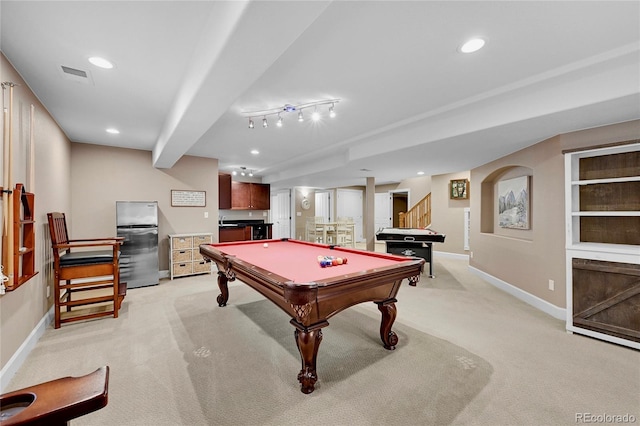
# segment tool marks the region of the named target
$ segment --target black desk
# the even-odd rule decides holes
[[[433,273],[432,250],[432,244],[435,242],[444,242],[446,235],[437,232],[430,229],[406,228],[383,228],[376,233],[377,240],[386,242],[387,253],[409,256],[414,256],[422,258],[429,263],[429,277],[436,277]],[[415,283],[410,283],[410,285],[415,285]]]

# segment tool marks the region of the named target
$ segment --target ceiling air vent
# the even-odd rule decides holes
[[[70,67],[62,66],[62,69],[65,73],[80,77],[87,78],[87,73],[84,71],[76,69]]]
[[[58,68],[62,77],[66,80],[74,81],[80,83],[93,85],[92,77],[90,72],[83,70],[67,66],[61,65],[60,64],[60,68]]]

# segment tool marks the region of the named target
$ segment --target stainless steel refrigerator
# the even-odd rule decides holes
[[[158,236],[158,219],[157,202],[120,201],[116,203],[116,217],[117,235],[124,238],[120,258],[120,282],[126,282],[128,289],[153,285],[157,285],[159,281]]]

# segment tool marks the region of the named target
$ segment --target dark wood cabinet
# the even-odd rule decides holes
[[[270,185],[266,184],[239,182],[233,181],[231,184],[231,209],[250,210],[270,210]]]
[[[229,242],[244,241],[251,240],[251,227],[227,227],[219,229],[219,243]]]
[[[219,210],[270,210],[270,185],[268,184],[232,181],[231,174],[219,173]]]
[[[232,197],[231,192],[232,191],[231,186],[232,179],[230,174],[225,174],[219,173],[219,209],[224,210],[231,209],[231,201]]]

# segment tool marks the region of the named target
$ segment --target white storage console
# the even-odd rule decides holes
[[[213,243],[213,233],[192,233],[190,234],[173,234],[169,235],[170,247],[170,279],[177,277],[187,276],[199,274],[211,273],[211,263],[204,260],[200,254],[199,247],[202,244]]]

